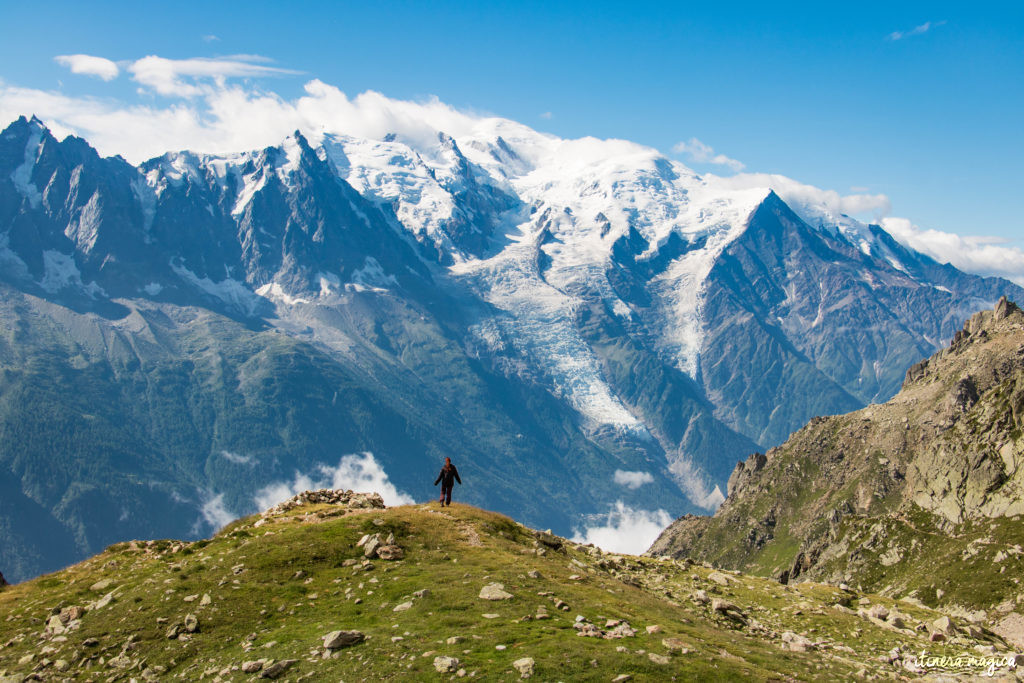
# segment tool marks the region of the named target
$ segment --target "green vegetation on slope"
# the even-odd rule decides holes
[[[994,652],[1005,648],[998,639],[966,624],[951,625],[940,642],[930,642],[939,615],[923,607],[815,584],[791,586],[675,560],[611,555],[530,530],[502,516],[459,504],[444,509],[427,505],[347,512],[328,505],[301,505],[281,515],[240,519],[209,540],[120,543],[76,566],[0,591],[0,675],[19,681],[31,674],[42,680],[200,679],[249,680],[259,675],[241,670],[289,661],[283,680],[438,679],[435,657],[454,657],[451,675],[490,680],[518,680],[513,663],[530,657],[538,680],[608,680],[625,673],[637,680],[835,679],[898,671],[913,653]],[[359,539],[373,533],[392,535],[405,554],[399,561],[366,560]],[[360,630],[367,640],[345,648],[325,651],[323,636],[335,630]],[[630,624],[623,638],[581,637],[574,625],[582,618],[598,632],[614,632],[614,619]],[[512,597],[493,601],[480,599],[482,587],[499,582]],[[869,617],[868,607],[899,615],[903,622]]]

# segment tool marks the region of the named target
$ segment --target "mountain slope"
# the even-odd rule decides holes
[[[1020,574],[1024,482],[1020,479],[1024,452],[1024,312],[1003,298],[994,309],[973,315],[948,348],[909,369],[902,389],[891,401],[845,415],[815,419],[780,446],[739,463],[729,481],[729,496],[713,517],[685,517],[676,521],[652,546],[650,554],[694,557],[791,581],[797,577],[846,583],[891,596],[911,596],[927,604],[980,610],[995,624],[1021,611]]]
[[[104,159],[75,136],[57,140],[39,120],[22,118],[0,133],[0,268],[8,377],[5,424],[25,441],[0,444],[0,468],[13,487],[63,526],[80,557],[125,534],[195,536],[224,514],[251,512],[261,491],[337,473],[340,457],[370,451],[379,475],[413,498],[424,498],[440,457],[451,454],[474,476],[465,496],[528,522],[571,534],[623,504],[648,515],[714,510],[735,460],[780,441],[809,416],[848,410],[895,390],[893,378],[951,334],[969,307],[1024,293],[1008,282],[963,274],[902,248],[878,228],[828,215],[812,204],[785,201],[767,188],[736,189],[626,140],[559,140],[506,120],[485,119],[456,138],[429,125],[375,139],[296,133],[277,146],[225,155],[173,151],[134,168],[118,158]],[[68,557],[64,541],[47,550],[0,557],[14,579],[60,566]],[[127,522],[115,491],[126,484],[140,499]],[[95,505],[97,525],[79,521]],[[49,467],[58,467],[52,483],[41,484]]]
[[[816,679],[923,672],[922,647],[933,657],[969,651],[991,657],[1004,672],[1008,646],[992,634],[925,608],[817,584],[794,587],[681,562],[609,554],[526,528],[503,516],[459,504],[443,509],[428,505],[378,509],[369,495],[329,491],[303,494],[299,500],[235,522],[207,541],[136,541],[118,544],[73,568],[1,590],[0,675],[21,681],[26,676],[83,680],[110,675],[149,679],[217,677],[223,681],[279,677],[326,680],[455,677],[608,680],[625,674],[639,680],[689,679],[718,680]]]

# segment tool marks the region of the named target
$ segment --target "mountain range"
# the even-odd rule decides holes
[[[878,226],[861,224],[824,204],[760,187],[738,189],[629,141],[563,140],[503,119],[481,119],[474,131],[454,138],[440,130],[388,134],[379,139],[297,132],[276,146],[226,156],[174,151],[134,167],[119,157],[103,158],[82,138],[57,139],[40,120],[20,118],[0,135],[0,569],[14,581],[68,564],[119,540],[154,536],[197,537],[256,507],[262,496],[346,477],[388,484],[399,499],[426,499],[441,459],[451,455],[467,483],[455,496],[567,534],[601,522],[617,502],[633,510],[679,513],[715,510],[737,459],[778,444],[813,416],[846,412],[895,395],[908,367],[941,347],[974,311],[1024,292],[1008,281],[967,274],[904,247]]]

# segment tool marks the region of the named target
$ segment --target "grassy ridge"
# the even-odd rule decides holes
[[[0,591],[0,675],[19,681],[34,672],[44,680],[252,679],[240,666],[252,660],[294,660],[280,680],[367,680],[452,678],[435,670],[435,656],[455,656],[463,676],[491,680],[519,679],[512,662],[530,656],[539,680],[609,680],[622,673],[640,680],[830,679],[896,670],[878,659],[897,647],[904,651],[957,652],[980,643],[1001,645],[988,635],[960,635],[945,643],[927,643],[928,633],[910,630],[912,623],[929,623],[939,615],[916,605],[897,604],[909,623],[905,632],[887,628],[855,613],[858,599],[896,608],[896,602],[812,583],[789,587],[764,579],[716,571],[684,561],[612,555],[566,542],[558,550],[537,542],[539,535],[503,516],[460,504],[442,510],[433,504],[345,514],[336,507],[306,505],[265,521],[255,516],[237,521],[209,540],[120,543],[79,565]],[[357,541],[366,533],[393,534],[405,553],[404,560],[366,561]],[[573,625],[579,614],[605,631],[607,619],[628,621],[637,635],[616,640],[580,637]],[[56,609],[91,605],[70,632],[44,636]],[[322,636],[337,629],[356,629],[368,635],[365,642],[331,653],[324,650]],[[168,630],[191,614],[198,618],[198,632],[169,640]],[[492,582],[502,583],[512,599],[490,602],[479,597],[481,587]],[[701,592],[734,605],[739,618],[692,599]],[[789,630],[814,642],[809,652],[790,651],[782,636]],[[679,638],[687,652],[670,649],[664,639]]]

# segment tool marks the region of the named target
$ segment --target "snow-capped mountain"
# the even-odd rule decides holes
[[[167,419],[108,426],[124,446],[146,438],[160,441],[143,455],[111,463],[104,471],[130,487],[150,487],[180,508],[185,531],[213,501],[232,512],[247,512],[255,489],[321,468],[342,454],[369,450],[400,490],[420,493],[438,456],[452,454],[478,473],[468,496],[533,524],[570,530],[619,499],[634,507],[676,513],[716,507],[735,461],[755,449],[777,444],[813,415],[846,411],[895,394],[906,367],[934,351],[975,310],[1024,292],[1007,281],[968,275],[901,246],[881,229],[763,188],[734,189],[645,147],[619,140],[563,140],[503,119],[482,119],[455,137],[425,125],[378,139],[297,132],[276,147],[227,155],[173,152],[134,167],[119,158],[102,158],[79,138],[56,140],[39,120],[19,119],[0,134],[0,267],[9,335],[2,355],[5,371],[27,383],[27,366],[73,385],[89,372],[120,401],[147,406]],[[18,451],[5,438],[0,457],[14,488],[75,534],[79,550],[127,532],[122,520],[103,527],[87,519],[86,508],[118,505],[109,491],[84,501],[73,439],[47,462],[67,474],[54,485],[30,464],[56,437],[41,424],[39,440]],[[162,399],[164,371],[176,377],[189,400]],[[55,415],[81,414],[54,391],[45,400]],[[11,430],[26,416],[10,403],[0,422]],[[166,436],[183,427],[195,431],[186,444]]]

